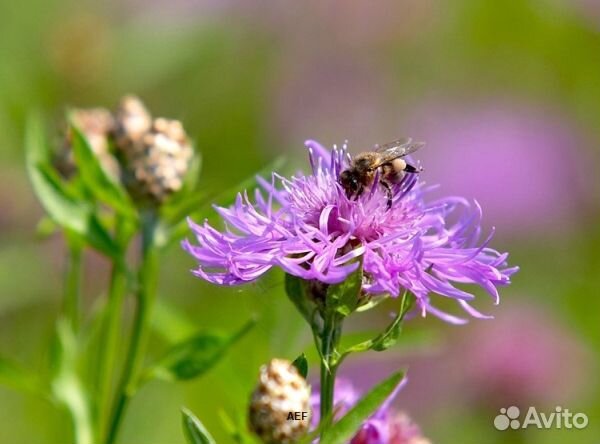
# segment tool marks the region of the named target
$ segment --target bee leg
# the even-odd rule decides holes
[[[365,187],[361,186],[360,187],[354,196],[354,200],[358,200],[358,199],[362,194],[364,192],[364,188]]]
[[[393,202],[393,193],[391,188],[389,184],[383,180],[379,183],[385,188],[387,197],[387,209],[388,211],[391,207]]]
[[[418,173],[422,170],[417,168],[412,165],[408,164],[406,164],[406,166],[404,169],[405,172],[410,173]]]

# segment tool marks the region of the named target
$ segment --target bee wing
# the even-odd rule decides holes
[[[416,151],[425,145],[421,142],[413,142],[411,138],[403,138],[392,142],[381,145],[376,145],[374,149],[377,152],[381,154],[381,160],[380,164],[386,163],[400,157],[403,157]]]

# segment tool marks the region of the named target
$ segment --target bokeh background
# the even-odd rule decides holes
[[[398,367],[409,365],[410,384],[398,397],[398,406],[410,412],[434,443],[594,443],[600,435],[600,390],[598,366],[600,355],[600,182],[600,4],[592,0],[517,0],[504,2],[412,0],[369,2],[348,1],[132,0],[102,2],[27,0],[0,3],[0,355],[11,356],[35,371],[44,372],[54,319],[59,309],[64,252],[60,235],[41,242],[34,235],[42,212],[26,179],[22,141],[26,115],[33,109],[41,110],[58,128],[66,106],[114,106],[121,94],[140,94],[154,114],[182,119],[204,157],[202,187],[213,192],[244,180],[279,155],[286,155],[289,169],[305,166],[304,139],[315,138],[328,145],[348,141],[354,151],[408,134],[428,144],[417,156],[425,168],[424,181],[441,184],[440,193],[465,195],[482,203],[487,228],[496,227],[495,248],[511,251],[511,263],[522,266],[498,307],[482,296],[478,307],[497,316],[494,321],[473,321],[465,327],[451,327],[435,319],[410,321],[400,345],[386,354],[369,353],[349,360],[343,372],[364,389]],[[274,356],[292,358],[312,346],[307,330],[283,294],[281,274],[273,273],[257,284],[237,289],[215,288],[191,277],[192,260],[175,246],[164,259],[160,282],[161,301],[150,355],[159,355],[168,343],[204,327],[232,330],[256,313],[261,322],[216,368],[199,380],[174,386],[155,382],[142,389],[126,418],[121,443],[182,443],[178,409],[185,404],[202,419],[220,442],[228,442],[218,412],[241,416],[260,365]],[[0,387],[0,443],[67,444],[68,416],[52,404]],[[558,405],[589,415],[587,430],[528,430],[515,433],[495,431],[492,421],[501,407],[532,405],[548,413]],[[93,254],[86,255],[86,305],[91,308],[106,286],[107,263]],[[356,320],[350,330],[373,329],[387,320],[389,305]]]

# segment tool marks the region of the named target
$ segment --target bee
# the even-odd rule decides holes
[[[352,160],[349,168],[341,172],[339,181],[349,197],[354,196],[356,200],[366,188],[371,186],[379,172],[379,184],[386,190],[387,198],[387,209],[391,208],[393,195],[392,190],[392,185],[397,183],[404,177],[405,173],[418,174],[421,170],[409,164],[402,158],[407,155],[416,151],[425,144],[420,142],[413,142],[411,138],[404,138],[382,145],[375,145],[373,151],[363,152],[355,156]]]

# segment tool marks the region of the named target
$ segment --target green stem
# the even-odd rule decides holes
[[[108,424],[113,380],[117,366],[117,359],[119,352],[119,342],[121,331],[124,298],[127,292],[127,282],[128,278],[127,269],[124,260],[113,262],[111,273],[106,314],[103,324],[98,360],[99,370],[97,374],[97,382],[98,404],[97,409],[98,419],[98,442],[102,442],[102,438]],[[118,242],[123,248],[123,255],[126,254],[129,239],[124,237],[125,233],[123,221],[117,220],[115,236]]]
[[[151,315],[156,293],[157,264],[157,253],[154,241],[154,237],[156,222],[156,217],[154,213],[145,213],[142,218],[142,256],[139,274],[139,282],[136,297],[137,304],[132,329],[132,334],[121,380],[118,388],[117,395],[113,408],[110,423],[106,440],[106,444],[114,444],[126,409],[137,388],[139,378],[143,364],[149,336],[149,330]]]
[[[82,246],[77,240],[69,239],[67,234],[67,241],[68,255],[67,266],[65,272],[65,292],[63,309],[64,317],[68,320],[73,332],[76,333],[79,327],[79,311],[81,291],[82,259]]]
[[[334,401],[334,393],[335,381],[338,363],[337,358],[338,348],[341,336],[342,318],[334,312],[332,313],[325,313],[322,333],[320,337],[321,353],[321,372],[320,415],[321,421],[331,422],[333,413]],[[321,427],[324,432],[328,427]],[[327,422],[323,425],[327,426]]]

